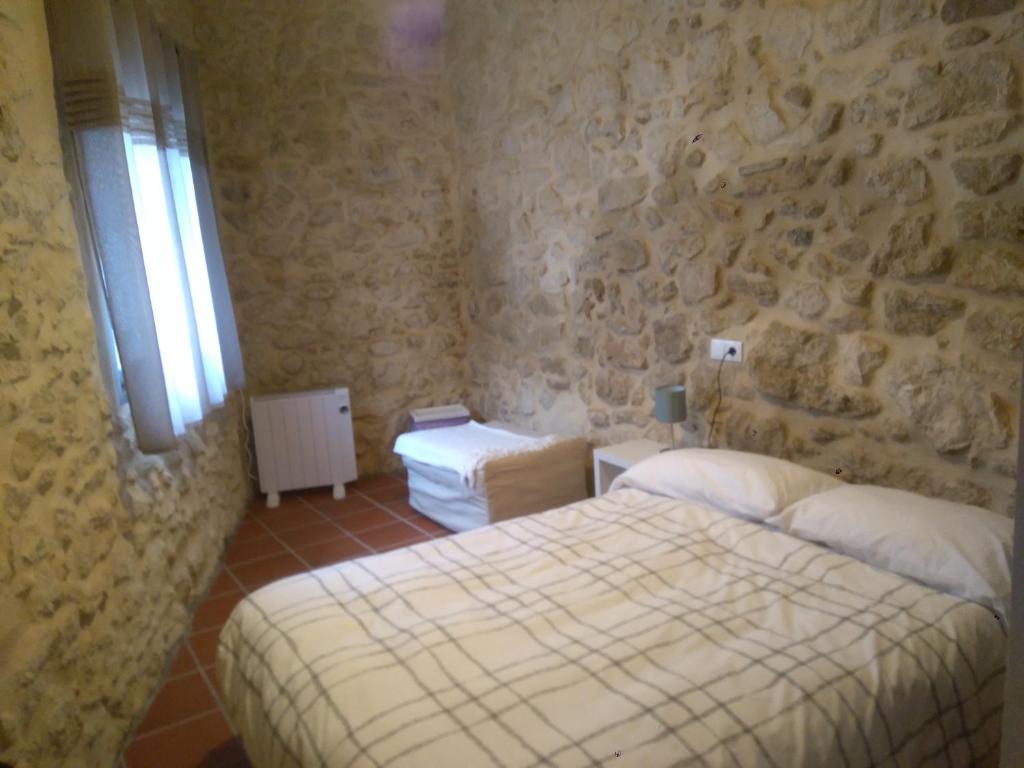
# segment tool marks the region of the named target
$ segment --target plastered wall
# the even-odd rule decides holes
[[[95,333],[61,155],[43,4],[35,0],[12,0],[0,6],[0,617],[0,760],[25,768],[113,766],[131,726],[160,681],[169,651],[188,627],[190,606],[208,587],[226,539],[244,511],[251,490],[242,464],[237,401],[219,411],[168,455],[142,456],[135,449],[127,413],[113,414],[99,374]]]
[[[686,383],[691,414],[683,430],[687,445],[704,445],[716,396],[715,368],[707,353],[711,337],[741,340],[746,359],[722,370],[723,401],[713,444],[784,456],[856,482],[881,483],[1009,511],[1013,485],[1020,361],[1024,346],[1024,199],[1021,183],[1020,80],[1024,63],[1024,14],[1012,0],[868,0],[794,3],[723,0],[627,1],[476,0],[450,3],[447,69],[456,119],[470,389],[474,404],[489,416],[591,436],[599,444],[645,435],[668,443],[668,429],[653,420],[653,389],[660,384]]]

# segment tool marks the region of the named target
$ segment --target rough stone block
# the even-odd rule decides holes
[[[962,54],[946,62],[939,74],[926,69],[919,71],[917,81],[908,91],[903,114],[903,126],[910,128],[916,128],[951,118],[988,111],[1004,110],[1011,106],[1017,79],[1013,64],[1003,52],[992,51],[978,54]]]
[[[765,45],[771,53],[784,61],[797,60],[804,54],[813,36],[814,26],[814,16],[806,9],[793,4],[773,5],[764,36]]]
[[[952,254],[948,249],[940,248],[928,249],[933,219],[932,214],[926,214],[901,218],[892,224],[882,246],[870,265],[872,273],[879,277],[886,274],[903,279],[912,279],[945,274],[949,269]]]
[[[722,86],[730,81],[736,59],[736,49],[732,40],[731,29],[725,22],[700,34],[686,50],[687,74],[691,83],[699,84],[703,81],[710,81]]]
[[[795,107],[802,109],[806,109],[810,104],[812,100],[812,90],[804,84],[796,84],[787,89],[783,95],[785,101]]]
[[[883,142],[883,137],[879,134],[873,134],[860,141],[855,146],[857,153],[864,157],[876,157],[880,150]]]
[[[854,98],[850,103],[849,107],[851,123],[870,127],[894,127],[899,123],[900,108],[898,104],[882,100],[872,93]]]
[[[922,162],[915,158],[903,158],[893,157],[885,160],[871,169],[867,178],[869,188],[886,197],[891,198],[904,205],[913,205],[925,199],[930,194],[930,179],[926,168]]]
[[[1018,178],[1022,162],[1022,155],[1009,153],[985,157],[962,157],[954,160],[951,167],[958,183],[978,195],[987,195],[1015,182]]]
[[[837,102],[829,102],[822,109],[815,121],[813,128],[815,139],[821,141],[837,132],[840,126],[841,119],[844,109],[844,105]]]
[[[610,364],[618,368],[628,370],[646,370],[648,366],[647,351],[646,353],[647,342],[646,338],[624,338],[620,336],[610,334],[605,336],[602,348],[604,359]]]
[[[1024,243],[1024,204],[1005,203],[1001,201],[993,202],[959,202],[954,209],[954,219],[959,237],[966,240],[988,239],[993,240],[1000,240],[1013,243]]]
[[[879,0],[836,0],[828,5],[823,21],[824,46],[829,52],[836,53],[848,51],[860,46],[877,33],[879,20]]]
[[[1016,126],[1016,117],[1006,115],[982,121],[969,126],[957,132],[953,138],[954,147],[957,151],[976,148],[997,142],[1003,139],[1012,127]]]
[[[924,291],[917,292],[900,289],[895,289],[886,293],[884,300],[884,316],[887,330],[902,335],[931,335],[936,333],[952,320],[963,315],[965,304],[962,300]]]
[[[962,286],[990,293],[1024,296],[1024,254],[1001,249],[994,249],[975,255],[964,253],[959,256],[952,277],[953,282]]]
[[[955,24],[969,19],[1000,14],[1012,9],[1016,4],[1016,0],[945,0],[942,5],[940,16],[944,24]]]
[[[928,48],[924,40],[915,38],[908,38],[896,44],[890,49],[889,58],[892,63],[923,57],[927,52]]]
[[[714,296],[718,290],[718,266],[712,263],[702,262],[684,264],[679,271],[678,283],[681,298],[687,304],[696,304]]]
[[[723,426],[721,443],[722,447],[783,458],[786,453],[787,427],[781,419],[772,417],[758,417],[744,409],[733,409],[726,415]]]
[[[577,89],[577,97],[582,108],[585,112],[590,113],[605,107],[616,109],[623,100],[625,95],[621,79],[617,71],[611,67],[603,66],[586,72],[578,82]]]
[[[786,158],[782,157],[771,160],[741,166],[738,170],[740,177],[746,177],[769,172],[779,169],[786,163]]]
[[[982,348],[992,352],[1005,355],[1019,360],[1024,348],[1024,311],[1012,311],[992,308],[978,311],[968,316],[966,324],[966,333],[971,340]]]
[[[834,253],[838,256],[846,261],[853,262],[861,262],[866,258],[870,251],[870,247],[867,241],[861,237],[857,236],[847,239],[834,247]]]
[[[767,145],[779,138],[787,131],[787,126],[782,116],[775,108],[767,97],[762,96],[753,99],[748,103],[746,115],[746,126],[754,142],[759,145]]]
[[[679,313],[659,320],[654,323],[653,330],[656,356],[661,361],[676,364],[684,362],[688,359],[694,347],[689,338],[689,322],[685,314]]]
[[[763,307],[773,306],[779,301],[779,290],[777,284],[771,277],[760,275],[752,275],[730,274],[726,280],[728,288],[738,294],[752,297]]]
[[[845,184],[849,179],[853,171],[854,163],[852,158],[848,157],[842,157],[836,159],[827,172],[825,178],[825,182],[830,187],[837,188]]]
[[[765,394],[811,410],[857,418],[872,415],[878,412],[880,406],[876,399],[866,393],[841,389],[831,380],[836,361],[836,341],[824,334],[798,329],[773,321],[758,337],[747,358],[747,364],[751,379],[757,389]]]
[[[599,400],[611,406],[623,406],[628,404],[632,388],[632,379],[624,374],[613,371],[600,371],[595,378],[595,393]]]
[[[645,243],[634,238],[626,237],[615,237],[610,244],[608,251],[608,266],[621,273],[635,272],[646,266],[648,262],[647,248]]]
[[[934,448],[939,452],[950,453],[971,449],[999,448],[1006,444],[1008,437],[1003,415],[993,397],[976,379],[934,355],[924,355],[899,361],[890,374],[888,388],[891,395],[909,419],[923,431]]]
[[[869,384],[873,373],[881,367],[885,361],[888,353],[888,346],[880,340],[863,334],[845,337],[839,342],[839,354],[841,375],[844,382],[853,386],[864,386]]]
[[[643,175],[608,180],[601,185],[598,191],[598,204],[601,211],[608,213],[625,210],[639,204],[646,197],[650,184],[649,176]]]
[[[954,50],[979,44],[991,37],[987,30],[979,27],[969,27],[959,29],[949,34],[942,43],[947,49]]]
[[[914,25],[933,17],[934,13],[932,0],[885,0],[880,3],[879,16],[879,32],[884,35],[904,30]]]
[[[819,317],[828,309],[830,300],[820,281],[804,281],[796,284],[784,300],[784,304],[805,319],[813,319]]]
[[[659,124],[649,129],[645,142],[645,154],[647,158],[657,169],[662,175],[671,177],[676,174],[677,165],[683,142],[683,127],[673,124]]]
[[[862,308],[848,308],[828,316],[825,320],[827,327],[836,334],[845,334],[868,329],[871,325],[871,316]]]
[[[867,278],[855,277],[845,277],[840,282],[840,297],[843,302],[855,306],[869,306],[874,285],[873,281]]]

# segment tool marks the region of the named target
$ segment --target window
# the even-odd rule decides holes
[[[169,181],[164,174],[164,165],[156,146],[144,140],[133,140],[128,132],[125,139],[133,200],[139,228],[145,271],[172,422],[176,434],[182,434],[186,425],[201,420],[203,413],[196,359],[202,344],[202,330],[197,326],[194,340],[189,314],[199,315],[195,307],[209,301],[209,289],[205,267],[199,275],[195,263],[203,257],[201,243],[191,236],[191,221],[187,212],[179,209],[180,198],[185,197],[180,168],[176,174],[169,169],[177,165],[167,152],[168,175],[178,176],[178,194],[173,195],[173,203],[166,195]],[[220,354],[214,326],[205,346],[216,359],[203,355],[201,368],[205,376],[205,363],[212,363],[221,370]],[[209,394],[212,405],[223,401],[222,385]],[[175,251],[180,247],[185,258],[183,262]]]
[[[69,137],[70,167],[82,209],[78,218],[84,241],[95,256],[96,277],[103,304],[96,313],[99,326],[109,322],[113,343],[108,356],[114,380],[122,379],[141,450],[152,452],[172,449],[178,436],[225,400],[228,390],[242,386],[243,378],[237,336],[209,188],[194,68],[189,53],[160,33],[143,2],[127,0],[49,0],[48,17],[63,119]]]

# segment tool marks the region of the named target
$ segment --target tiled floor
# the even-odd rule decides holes
[[[344,560],[384,551],[449,534],[448,530],[420,515],[407,504],[408,490],[403,480],[389,475],[362,479],[348,486],[348,497],[341,501],[333,500],[330,489],[283,495],[278,509],[267,509],[261,497],[240,527],[225,556],[225,562],[205,602],[197,609],[189,638],[175,658],[167,681],[150,706],[123,758],[123,768],[246,768],[250,765],[225,716],[214,681],[215,650],[219,632],[235,605],[248,593],[276,579]]]

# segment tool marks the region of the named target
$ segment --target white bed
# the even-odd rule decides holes
[[[252,594],[237,607],[221,634],[217,669],[226,705],[256,768],[332,766],[670,766],[948,766],[997,764],[1005,647],[1005,631],[990,609],[701,503],[625,488],[596,499],[282,580]]]
[[[465,531],[510,518],[551,509],[584,498],[586,494],[585,439],[534,435],[507,424],[471,422],[463,425],[401,434],[394,449],[402,458],[408,472],[409,502],[415,509],[451,530]]]

